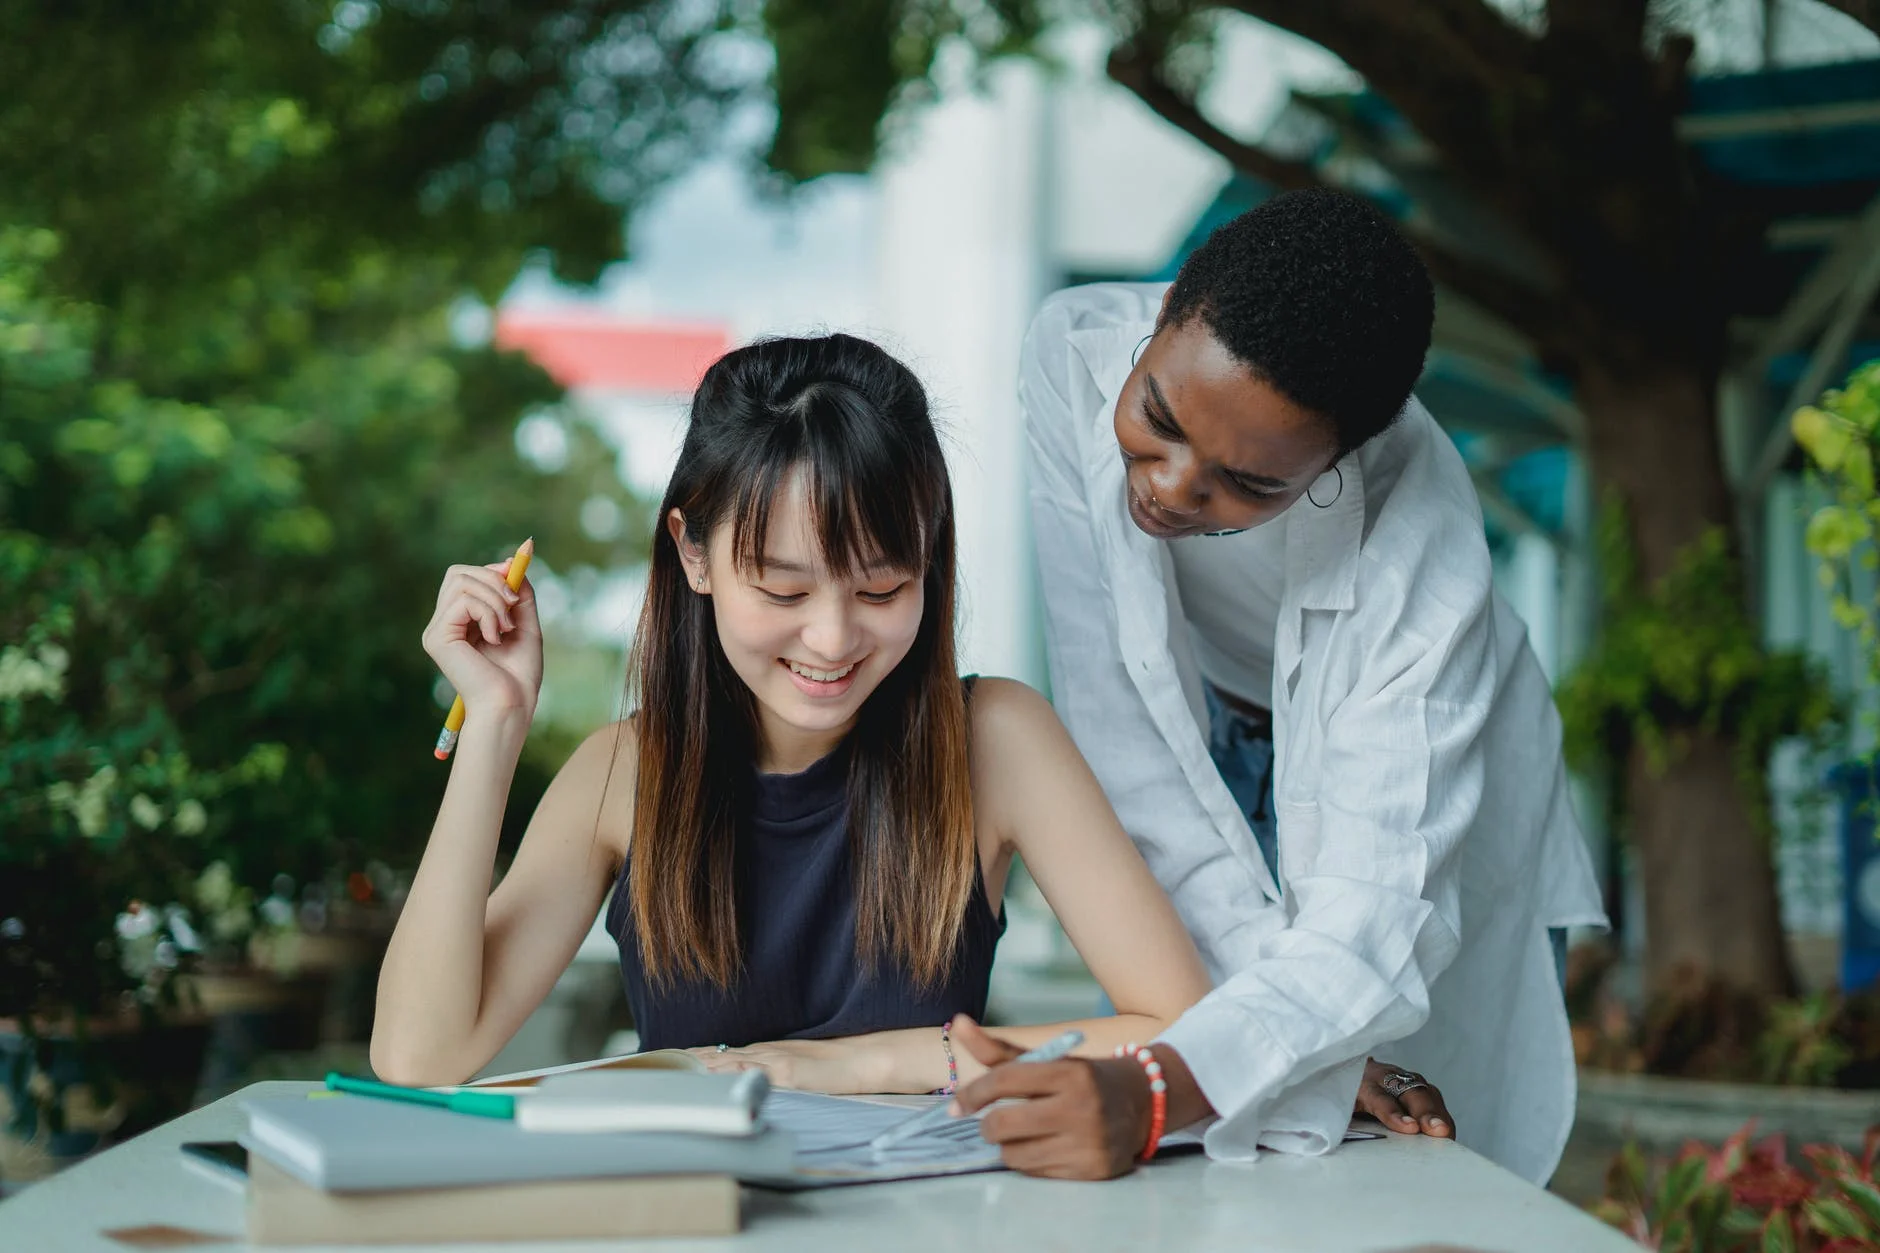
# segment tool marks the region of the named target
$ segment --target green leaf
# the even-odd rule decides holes
[[[1864,497],[1870,497],[1874,494],[1875,482],[1871,449],[1864,441],[1850,448],[1842,465],[1841,474],[1853,492]]]
[[[1812,1199],[1803,1203],[1803,1214],[1814,1230],[1830,1237],[1856,1238],[1870,1235],[1874,1232],[1850,1204],[1831,1197]]]
[[[1796,1245],[1789,1212],[1779,1208],[1772,1212],[1763,1227],[1760,1247],[1761,1253],[1796,1253]]]
[[[1673,1163],[1667,1172],[1659,1193],[1657,1212],[1662,1217],[1682,1212],[1691,1202],[1703,1185],[1706,1160],[1703,1156],[1691,1155]]]
[[[1862,1179],[1845,1177],[1834,1180],[1834,1185],[1852,1204],[1859,1208],[1866,1222],[1873,1231],[1880,1233],[1880,1189],[1870,1182]]]
[[[1805,529],[1804,543],[1810,553],[1830,561],[1843,559],[1859,544],[1872,538],[1872,525],[1862,512],[1830,504],[1819,509],[1811,516]]]
[[[1831,474],[1839,471],[1857,437],[1857,432],[1851,423],[1820,408],[1806,406],[1797,410],[1791,419],[1791,429],[1796,441],[1821,469]]]

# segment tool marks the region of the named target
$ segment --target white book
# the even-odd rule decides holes
[[[764,1071],[754,1070],[728,1076],[655,1070],[586,1070],[547,1077],[516,1100],[515,1123],[525,1131],[553,1133],[676,1132],[728,1136],[749,1136],[759,1129],[759,1114],[769,1087]]]
[[[677,1049],[663,1049],[592,1059],[489,1077],[461,1085],[445,1085],[432,1090],[451,1092],[472,1091],[500,1093],[518,1093],[530,1090],[548,1077],[592,1070],[646,1070],[708,1073],[703,1063],[686,1051]]]
[[[269,1097],[246,1101],[249,1125],[241,1143],[308,1185],[333,1191],[375,1191],[527,1182],[535,1180],[671,1175],[728,1175],[747,1181],[787,1179],[793,1174],[794,1146],[789,1133],[766,1127],[744,1135],[704,1134],[694,1131],[545,1134],[525,1130],[514,1119],[483,1117],[366,1096],[344,1095],[323,1098]],[[668,1072],[663,1078],[693,1078]]]

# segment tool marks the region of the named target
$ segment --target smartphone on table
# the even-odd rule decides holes
[[[179,1147],[185,1162],[200,1173],[237,1188],[245,1188],[248,1180],[248,1151],[239,1143],[232,1141],[201,1141],[184,1143]]]

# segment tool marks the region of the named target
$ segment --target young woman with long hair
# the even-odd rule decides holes
[[[958,677],[954,646],[955,528],[949,478],[921,385],[901,363],[867,341],[837,335],[764,341],[730,352],[704,375],[662,512],[631,662],[633,714],[587,738],[551,783],[503,880],[490,890],[501,815],[542,679],[541,636],[531,587],[507,591],[503,565],[452,567],[423,642],[469,710],[441,808],[382,967],[371,1060],[382,1078],[419,1085],[462,1082],[491,1059],[561,975],[611,888],[608,921],[643,1047],[694,1047],[713,1068],[762,1065],[779,1084],[829,1091],[924,1092],[970,1078],[980,1067],[940,1031],[957,1015],[982,1017],[1011,864],[1021,857],[1118,1013],[1080,1023],[1088,1056],[1155,1035],[1209,987],[1193,945],[1047,702],[1019,682]],[[1019,1043],[1044,1041],[1062,1026],[1007,1029]]]

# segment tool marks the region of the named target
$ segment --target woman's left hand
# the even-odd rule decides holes
[[[1440,1090],[1420,1075],[1391,1064],[1367,1058],[1364,1075],[1354,1106],[1354,1114],[1368,1114],[1392,1130],[1406,1134],[1424,1134],[1439,1138],[1452,1138],[1456,1135],[1454,1123]]]
[[[857,1094],[883,1091],[872,1050],[864,1038],[822,1040],[785,1040],[719,1050],[713,1046],[688,1049],[712,1073],[734,1073],[754,1069],[764,1070],[775,1087],[833,1094]]]

